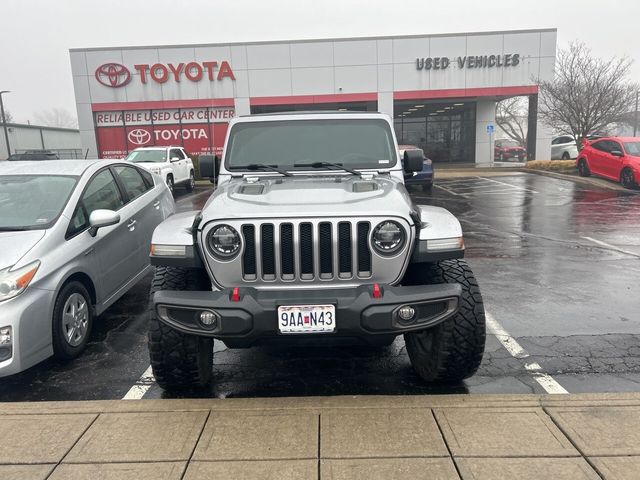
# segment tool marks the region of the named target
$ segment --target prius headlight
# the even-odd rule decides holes
[[[388,220],[390,221],[384,221],[377,225],[373,232],[372,239],[373,248],[381,255],[393,255],[402,249],[406,240],[406,235],[404,230],[398,222]]]
[[[209,249],[214,256],[226,260],[230,259],[236,255],[239,252],[241,243],[240,237],[237,231],[231,226],[223,224],[217,226],[212,229],[208,236],[208,241]]]
[[[25,266],[12,271],[11,267],[0,271],[0,302],[13,298],[23,292],[27,287],[35,275],[40,265],[40,261],[36,261]]]

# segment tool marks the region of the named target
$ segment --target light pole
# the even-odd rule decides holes
[[[2,99],[2,95],[6,93],[10,93],[10,91],[0,91],[0,113],[3,125],[4,133],[7,149],[7,158],[11,155],[10,152],[10,146],[7,127],[6,122],[6,118],[5,116],[3,103]]]

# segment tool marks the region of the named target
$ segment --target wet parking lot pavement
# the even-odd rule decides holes
[[[531,174],[511,173],[507,175],[440,179],[431,193],[414,193],[416,202],[442,206],[452,211],[462,222],[467,249],[466,256],[479,281],[488,314],[487,351],[477,375],[458,385],[427,386],[413,372],[401,337],[388,348],[286,348],[261,347],[245,350],[231,350],[216,341],[214,360],[214,386],[205,396],[232,397],[376,394],[483,393],[539,393],[640,391],[640,192],[625,192]],[[96,321],[89,348],[79,359],[67,364],[50,359],[18,375],[0,380],[0,401],[159,398],[164,395],[148,375],[149,362],[146,344],[146,312],[150,277],[146,278]],[[180,211],[201,207],[210,191],[200,187],[192,194],[177,194],[177,204]]]

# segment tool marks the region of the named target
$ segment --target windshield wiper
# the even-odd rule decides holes
[[[328,168],[334,170],[342,170],[349,173],[354,174],[352,175],[362,176],[361,172],[351,169],[340,164],[329,162],[321,161],[323,162],[316,162],[311,164],[310,166],[315,169],[318,168]]]
[[[271,165],[261,164],[250,164],[243,167],[234,167],[234,169],[245,169],[254,171],[263,170],[271,171],[279,173],[284,176],[290,177],[294,175],[282,169],[275,167]]]

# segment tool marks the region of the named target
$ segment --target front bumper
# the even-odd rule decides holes
[[[14,298],[0,303],[0,327],[12,327],[12,337],[11,354],[9,358],[4,358],[0,362],[0,377],[11,375],[24,370],[30,367],[52,355],[51,332],[51,311],[55,292],[29,287],[26,291]]]
[[[417,286],[380,286],[382,298],[374,298],[372,285],[363,285],[359,287],[316,290],[258,290],[254,288],[239,288],[240,301],[232,301],[232,290],[215,291],[159,291],[154,294],[153,302],[158,318],[171,327],[185,333],[211,337],[224,341],[230,348],[239,348],[266,343],[290,343],[299,344],[318,340],[323,343],[357,343],[374,344],[381,343],[404,332],[420,330],[432,327],[446,320],[457,312],[462,288],[455,283]],[[278,329],[277,306],[306,305],[315,305],[330,304],[336,306],[336,330],[330,333],[281,334]],[[220,317],[214,328],[208,329],[198,322],[200,310],[214,310]],[[403,321],[396,312],[403,305],[412,305],[416,311],[416,317],[410,322]]]

